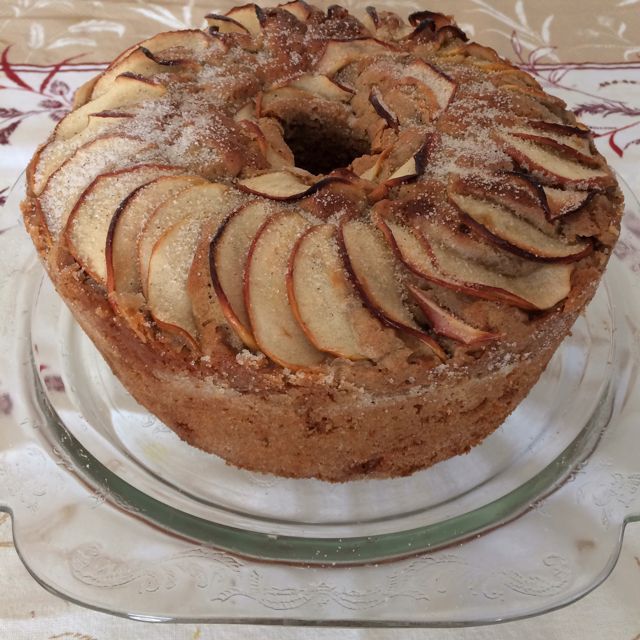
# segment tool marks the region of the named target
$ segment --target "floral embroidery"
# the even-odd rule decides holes
[[[37,87],[31,86],[15,69],[8,56],[11,47],[7,46],[3,51],[0,57],[0,68],[4,75],[4,82],[9,81],[7,85],[0,85],[0,89],[9,89],[28,92],[42,97],[32,108],[25,111],[14,107],[0,107],[0,121],[3,125],[0,129],[0,145],[6,145],[10,143],[11,136],[22,122],[33,115],[46,114],[55,122],[59,121],[71,108],[73,93],[68,84],[56,77],[62,67],[72,60],[66,59],[56,64],[52,68]],[[2,200],[0,204],[5,204]]]
[[[513,31],[511,35],[511,42],[515,57],[515,62],[539,81],[546,90],[565,99],[578,117],[582,117],[593,130],[595,139],[605,139],[610,149],[617,157],[622,158],[626,150],[635,146],[640,146],[640,108],[631,102],[632,96],[630,89],[635,90],[640,98],[640,79],[626,77],[600,81],[589,91],[582,87],[583,83],[567,82],[568,75],[576,70],[591,71],[606,70],[608,65],[587,64],[583,65],[569,64],[548,65],[541,62],[555,47],[543,46],[531,49],[525,58],[525,49],[519,32]],[[625,99],[615,97],[620,87],[625,88]],[[639,67],[634,64],[628,66],[629,73],[637,72]],[[623,134],[624,141],[619,141],[618,135]],[[619,71],[622,65],[615,65],[615,70]]]

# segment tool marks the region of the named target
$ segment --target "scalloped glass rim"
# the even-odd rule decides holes
[[[83,484],[90,479],[91,471],[85,476],[85,464],[93,465],[92,461],[69,458],[60,441],[46,441],[49,436],[42,428],[33,429],[27,422],[13,423],[0,437],[0,480],[8,480],[5,487],[0,486],[0,508],[14,515],[14,532],[17,548],[23,560],[36,579],[47,588],[67,599],[104,611],[143,620],[194,620],[226,622],[253,622],[333,624],[425,626],[455,626],[463,624],[477,624],[524,617],[563,606],[585,594],[606,578],[615,564],[625,523],[640,519],[640,506],[637,502],[635,478],[640,478],[636,461],[624,455],[637,441],[637,433],[629,430],[628,402],[636,386],[638,346],[637,341],[624,339],[630,338],[637,329],[631,322],[638,317],[638,297],[626,295],[626,299],[617,299],[617,315],[621,323],[617,330],[617,343],[629,351],[616,359],[618,370],[614,384],[606,387],[616,393],[604,394],[599,406],[607,415],[612,408],[615,419],[613,424],[609,424],[600,440],[598,427],[588,433],[587,442],[578,442],[572,452],[571,465],[566,467],[566,473],[557,475],[552,482],[547,482],[546,495],[537,500],[533,508],[484,535],[467,539],[454,549],[466,560],[479,557],[477,546],[491,544],[495,551],[497,561],[503,560],[501,575],[513,571],[519,571],[518,564],[523,562],[523,558],[500,557],[501,550],[495,546],[516,540],[518,531],[525,523],[536,519],[545,509],[554,510],[561,496],[573,490],[576,478],[589,478],[592,473],[596,476],[604,469],[617,469],[609,475],[634,481],[626,494],[615,489],[614,507],[609,508],[600,494],[590,499],[583,489],[595,480],[585,480],[577,494],[577,503],[584,499],[588,507],[602,510],[600,521],[607,520],[602,536],[593,543],[603,551],[598,557],[602,560],[595,571],[595,566],[590,567],[591,575],[580,574],[580,579],[565,593],[554,593],[549,597],[529,599],[526,606],[513,595],[525,590],[512,589],[507,598],[502,598],[500,607],[485,593],[492,606],[486,606],[479,611],[458,599],[455,610],[433,607],[414,613],[398,605],[395,614],[380,612],[381,605],[363,616],[362,612],[353,615],[343,602],[337,616],[331,612],[300,615],[298,609],[284,609],[287,614],[260,611],[258,605],[232,610],[201,613],[180,611],[168,606],[163,610],[151,602],[140,605],[130,593],[124,600],[112,591],[125,586],[110,586],[111,591],[98,589],[100,599],[69,587],[59,576],[61,569],[57,567],[57,573],[50,570],[51,559],[46,563],[37,557],[36,548],[42,553],[43,543],[38,536],[26,535],[27,523],[34,520],[42,524],[42,514],[36,514],[36,501],[33,506],[21,491],[25,483],[33,481],[32,474],[20,476],[18,463],[25,460],[25,452],[49,464],[52,460],[62,475],[54,482],[61,482],[69,492],[83,495],[88,498],[95,498],[90,486]],[[125,499],[117,500],[117,492],[108,496],[91,515],[103,517],[107,511],[111,519],[124,518],[127,527],[139,526],[171,540],[171,544],[195,549],[191,543],[140,521],[138,507]],[[7,335],[3,335],[3,350],[0,354],[3,364],[12,363],[33,378],[30,393],[44,392],[37,372],[33,371],[33,362],[26,356],[25,346],[17,342],[7,349]],[[432,551],[428,544],[429,556],[420,556],[407,560],[398,559],[379,566],[332,568],[321,567],[304,569],[314,575],[321,571],[329,577],[342,576],[344,571],[356,571],[351,576],[364,575],[366,571],[401,566],[406,563],[423,561],[427,558],[445,558],[448,550]],[[616,279],[626,274],[628,285],[638,292],[637,265],[630,267],[614,257],[610,271],[616,271]],[[638,251],[638,238],[626,230],[622,240],[633,250]],[[13,273],[7,272],[0,274],[0,287],[9,290],[7,283],[21,271],[16,268]],[[24,415],[25,398],[14,398],[14,413]],[[637,217],[640,207],[626,188],[627,206],[633,206]],[[266,575],[277,570],[260,563],[253,563]],[[594,453],[584,464],[572,469],[584,455],[588,455],[594,445]],[[18,297],[15,309],[21,310],[20,287],[15,286],[12,290]],[[33,251],[22,248],[22,255],[33,261]],[[340,553],[333,561],[339,563],[346,558]],[[281,570],[295,572],[295,567],[281,566]],[[328,591],[321,583],[316,592]],[[562,536],[563,532],[553,529],[553,535]],[[253,561],[247,560],[244,566],[249,567]],[[0,245],[9,239],[0,237]],[[286,553],[286,541],[280,539]],[[518,515],[517,511],[512,511],[509,516]],[[607,459],[611,451],[617,454]],[[295,559],[295,555],[280,557]],[[329,545],[336,541],[324,540]],[[444,575],[451,577],[452,573],[448,572]],[[5,294],[3,302],[8,302]],[[9,417],[1,422],[9,422]],[[12,482],[16,478],[22,482]],[[619,426],[623,421],[626,427]],[[361,555],[360,561],[367,558]]]
[[[331,537],[307,537],[279,535],[240,529],[209,521],[172,508],[137,489],[100,463],[68,430],[51,405],[36,365],[32,359],[33,379],[40,408],[46,417],[53,445],[58,446],[61,454],[72,463],[78,474],[92,488],[109,486],[110,500],[134,506],[138,515],[167,530],[201,543],[231,552],[264,560],[311,564],[354,564],[389,560],[456,543],[502,524],[527,510],[544,495],[551,492],[569,476],[575,467],[591,453],[611,415],[614,398],[611,384],[606,383],[588,422],[573,441],[541,471],[511,492],[488,504],[456,517],[432,525],[375,536]]]

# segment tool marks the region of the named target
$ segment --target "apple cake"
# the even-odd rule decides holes
[[[594,293],[619,232],[622,197],[612,172],[594,146],[592,135],[558,98],[546,94],[536,80],[486,47],[470,41],[450,17],[430,11],[415,12],[407,20],[370,7],[358,18],[336,4],[324,11],[296,0],[271,9],[249,4],[207,17],[208,29],[163,32],[126,50],[101,74],[77,91],[74,107],[35,154],[28,169],[28,192],[22,208],[26,225],[56,289],[116,375],[134,397],[186,441],[239,467],[291,477],[313,477],[332,481],[405,475],[466,451],[492,433],[527,394]]]

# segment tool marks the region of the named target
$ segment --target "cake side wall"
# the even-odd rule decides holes
[[[405,388],[389,389],[389,395],[375,395],[318,384],[302,388],[288,387],[282,392],[240,392],[223,387],[214,375],[205,376],[180,366],[169,356],[163,358],[156,345],[143,344],[121,318],[116,317],[102,294],[84,282],[79,270],[52,268],[53,254],[44,262],[57,289],[79,323],[128,391],[188,443],[220,456],[232,464],[247,469],[298,478],[313,477],[339,482],[364,477],[388,477],[406,475],[468,450],[494,431],[530,391],[576,318],[579,310],[556,317],[555,329],[540,349],[518,365],[459,380],[445,372],[432,375],[432,386],[421,385],[420,393]],[[43,246],[38,220],[26,207],[24,216],[37,247]]]

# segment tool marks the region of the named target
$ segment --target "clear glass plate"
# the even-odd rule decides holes
[[[13,514],[15,546],[34,577],[61,597],[101,610],[146,620],[373,625],[462,625],[526,617],[565,605],[588,592],[606,577],[616,562],[625,523],[640,516],[639,397],[637,386],[640,291],[640,207],[628,189],[622,238],[597,295],[528,397],[496,433],[471,452],[404,479],[351,482],[339,485],[307,480],[288,480],[238,470],[185,444],[128,396],[53,290],[18,219],[22,185],[16,187],[0,218],[0,309],[4,318],[0,340],[0,506]]]

